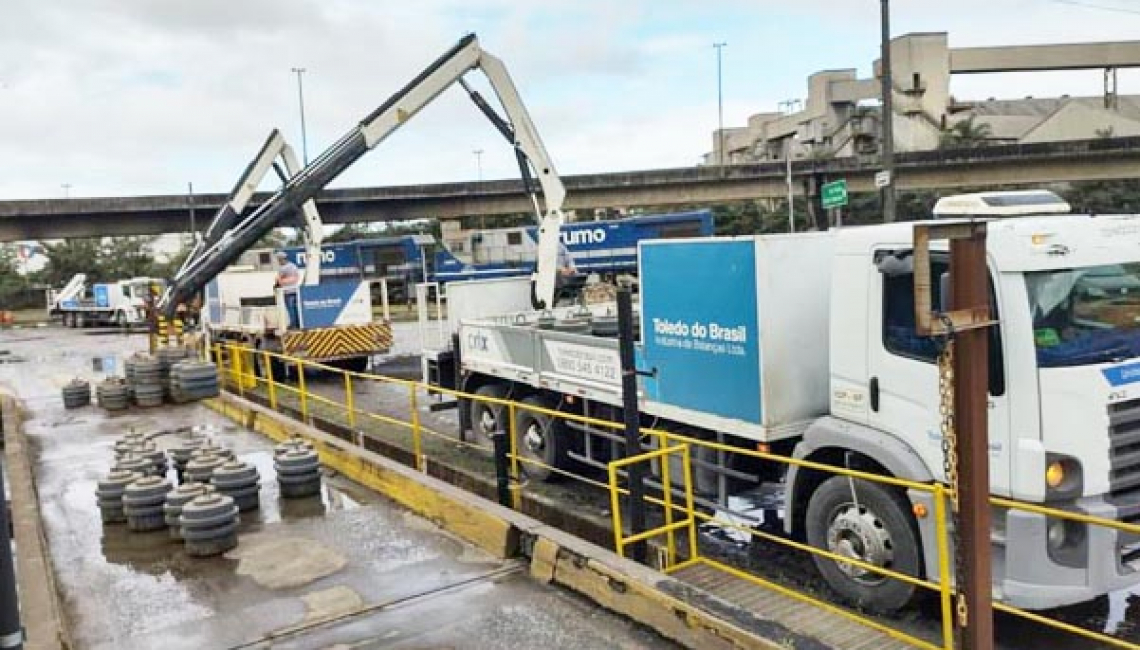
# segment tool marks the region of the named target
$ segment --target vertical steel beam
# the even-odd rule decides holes
[[[960,551],[964,553],[964,576],[958,576],[958,584],[966,595],[968,623],[962,634],[963,649],[982,650],[993,648],[993,634],[991,546],[991,514],[989,502],[988,389],[988,328],[976,327],[957,332],[954,367],[955,383],[954,407],[958,435],[960,531]],[[989,309],[988,277],[985,230],[980,230],[968,238],[951,240],[951,298],[954,309]]]
[[[627,287],[618,288],[617,297],[620,354],[625,442],[625,457],[628,458],[642,453],[640,441],[640,423],[634,348],[634,339],[631,290]],[[627,465],[630,517],[630,535],[636,535],[646,530],[646,508],[643,463],[636,462]],[[646,562],[646,545],[643,540],[631,545],[629,556],[639,562]]]

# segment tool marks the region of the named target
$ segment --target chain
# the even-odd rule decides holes
[[[966,628],[968,621],[968,616],[964,591],[961,587],[965,574],[963,549],[961,547],[959,497],[958,446],[954,403],[955,381],[954,367],[955,355],[955,342],[953,330],[947,323],[949,334],[945,339],[937,361],[938,365],[939,381],[941,445],[943,454],[943,467],[946,481],[950,489],[954,542],[955,576],[958,586],[955,608],[959,628]]]

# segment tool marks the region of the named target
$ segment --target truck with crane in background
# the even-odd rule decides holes
[[[334,274],[323,273],[322,227],[313,199],[324,187],[451,86],[461,85],[476,105],[514,149],[525,191],[530,195],[539,218],[539,255],[558,253],[557,231],[564,219],[560,209],[565,192],[503,62],[481,48],[475,35],[470,33],[304,168],[299,168],[292,150],[275,131],[243,174],[230,196],[157,302],[159,316],[169,320],[177,315],[177,305],[204,291],[206,296],[203,319],[207,341],[232,340],[251,348],[278,349],[295,356],[317,360],[346,360],[355,368],[366,351],[349,347],[391,340],[389,324],[355,323],[356,318],[372,318],[366,282],[350,266],[342,278],[357,277],[354,281],[336,282]],[[270,270],[259,264],[240,264],[242,256],[276,227],[295,225],[298,213],[305,238],[304,280],[297,288],[278,289],[265,297]],[[463,77],[474,68],[482,71],[507,115],[504,119]],[[274,169],[283,183],[267,200],[249,212],[245,210],[258,183]],[[537,274],[533,296],[553,296],[555,277]],[[361,327],[382,328],[386,335],[355,335]],[[540,234],[553,231],[553,240]],[[534,183],[542,187],[541,200]],[[284,169],[274,161],[282,157]],[[330,271],[343,270],[332,264]]]
[[[114,281],[89,283],[87,274],[80,273],[73,276],[63,288],[57,291],[49,291],[47,298],[48,317],[60,320],[65,327],[80,328],[99,326],[128,327],[145,323],[147,319],[147,310],[156,288],[162,288],[166,282],[157,278],[139,277]]]

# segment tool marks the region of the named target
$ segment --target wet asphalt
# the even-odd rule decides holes
[[[65,411],[58,391],[73,376],[96,382],[109,374],[121,374],[123,359],[146,346],[146,336],[46,328],[9,329],[0,333],[0,387],[22,400],[48,546],[71,633],[78,648],[163,648],[169,650],[219,648],[668,648],[673,646],[650,631],[615,616],[571,594],[532,582],[521,565],[493,558],[387,500],[340,477],[327,476],[320,497],[284,501],[278,493],[271,460],[271,442],[196,404],[109,414],[95,406]],[[131,533],[123,525],[101,525],[95,497],[95,483],[113,464],[113,443],[122,433],[170,431],[197,426],[242,459],[256,464],[261,475],[260,509],[242,515],[239,548],[218,558],[191,558],[164,533]]]

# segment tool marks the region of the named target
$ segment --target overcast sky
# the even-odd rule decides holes
[[[315,157],[467,32],[477,32],[484,48],[505,60],[561,174],[693,165],[709,147],[717,119],[715,42],[724,41],[725,125],[742,125],[749,114],[776,109],[781,100],[806,96],[806,76],[821,69],[855,67],[866,77],[878,48],[878,0],[415,0],[0,0],[0,199],[182,193],[190,180],[199,192],[227,192],[271,128],[280,126],[301,153],[297,87],[291,67],[303,67],[309,155]],[[948,31],[951,47],[1140,38],[1140,2],[1129,0],[893,0],[893,32]],[[333,186],[391,185],[475,179],[480,149],[484,179],[515,176],[511,152],[459,89],[453,89],[336,181]],[[959,98],[1100,94],[1103,75],[1096,71],[957,77],[951,90]],[[1120,92],[1140,94],[1140,73],[1121,71]]]

